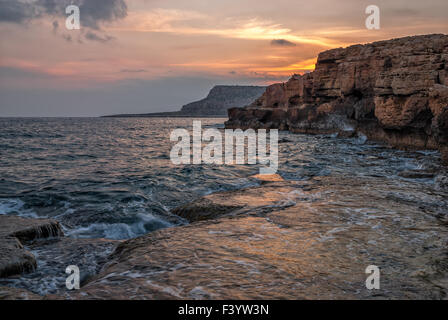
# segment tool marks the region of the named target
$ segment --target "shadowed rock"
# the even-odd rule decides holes
[[[52,237],[56,237],[63,236],[63,232],[61,227],[59,223],[55,220],[51,219],[31,219],[23,218],[15,216],[10,216],[0,215],[0,237],[5,236],[10,236],[18,238],[21,241],[30,241],[35,239]]]
[[[16,238],[12,237],[2,237],[0,240],[0,278],[7,277],[12,275],[19,274],[25,272],[31,272],[37,267],[37,263],[35,257],[29,252],[25,250],[20,242]]]
[[[5,277],[26,272],[31,272],[38,266],[35,258],[31,253],[24,249],[20,241],[29,241],[37,239],[62,236],[63,232],[58,222],[51,219],[27,219],[15,216],[10,216],[0,215],[0,277]]]
[[[265,183],[271,182],[265,186],[256,187],[239,190],[216,193],[208,195],[172,210],[172,213],[184,218],[191,222],[205,220],[214,219],[228,215],[235,215],[244,212],[257,212],[257,209],[266,209],[275,206],[282,206],[287,204],[284,194],[293,190],[290,184],[281,184],[282,180],[275,175],[271,175],[268,177],[264,177],[260,176],[261,179],[267,179]],[[269,177],[271,179],[278,182],[269,181]]]

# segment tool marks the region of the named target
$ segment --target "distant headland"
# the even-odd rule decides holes
[[[212,88],[206,98],[201,100],[189,103],[183,106],[180,111],[136,114],[125,114],[107,115],[103,117],[227,117],[227,112],[228,108],[241,107],[248,105],[261,96],[267,87],[260,86],[218,85]]]

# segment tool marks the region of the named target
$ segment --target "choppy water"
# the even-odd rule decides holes
[[[51,217],[61,222],[67,235],[72,238],[94,238],[127,239],[165,227],[185,224],[184,220],[170,213],[173,208],[203,195],[218,191],[237,189],[258,184],[251,176],[258,173],[258,165],[217,166],[213,165],[173,165],[168,157],[172,144],[168,138],[172,129],[181,128],[191,130],[193,119],[132,118],[128,119],[110,118],[59,118],[31,119],[0,119],[0,213],[33,217]],[[442,225],[448,222],[448,196],[446,176],[441,166],[438,152],[429,151],[409,152],[391,149],[379,144],[366,142],[364,138],[340,139],[330,135],[321,136],[299,135],[281,132],[279,148],[279,174],[288,180],[306,181],[329,194],[337,195],[337,199],[317,198],[319,210],[332,216],[350,216],[349,223],[353,225],[365,224],[367,212],[369,220],[380,216],[389,208],[394,215],[394,223],[405,223],[411,220],[430,228],[436,223]],[[223,128],[224,119],[202,119],[203,127]],[[352,198],[347,192],[350,181],[358,186]],[[378,199],[387,199],[376,207]],[[412,231],[407,230],[408,236],[412,238]],[[406,214],[413,208],[411,216]]]
[[[169,209],[207,193],[240,187],[251,182],[246,178],[256,171],[254,167],[247,166],[229,167],[199,166],[176,166],[171,163],[169,155],[172,144],[169,139],[171,130],[183,127],[191,130],[192,119],[125,119],[95,118],[49,119],[0,119],[0,213],[37,217],[52,217],[62,222],[68,234],[74,237],[124,239],[134,237],[164,227],[183,223],[179,218],[170,214]],[[203,119],[203,126],[223,127],[223,119]]]

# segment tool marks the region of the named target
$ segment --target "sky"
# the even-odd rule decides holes
[[[287,80],[292,74],[313,71],[318,52],[334,48],[411,35],[437,33],[448,33],[448,0],[274,0],[34,0],[0,0],[0,116],[96,116],[108,114],[171,111],[178,110],[184,104],[203,98],[214,85],[266,85]],[[80,7],[80,30],[67,30],[65,8],[72,3]],[[365,27],[366,7],[373,4],[380,8],[380,30],[369,30]]]

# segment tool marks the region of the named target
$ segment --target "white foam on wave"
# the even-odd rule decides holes
[[[359,132],[358,133],[356,139],[355,138],[356,144],[360,144],[362,145],[366,143],[368,139],[367,136]]]
[[[0,199],[0,215],[16,215],[24,217],[37,218],[38,218],[38,215],[33,211],[24,207],[25,203],[21,200],[17,198],[6,198],[4,199]]]
[[[147,224],[157,224],[162,227],[170,227],[172,224],[150,214],[138,214],[140,221],[132,224],[120,223],[94,223],[86,227],[82,227],[66,231],[66,234],[75,238],[103,238],[116,240],[129,239],[151,232],[144,226]]]

